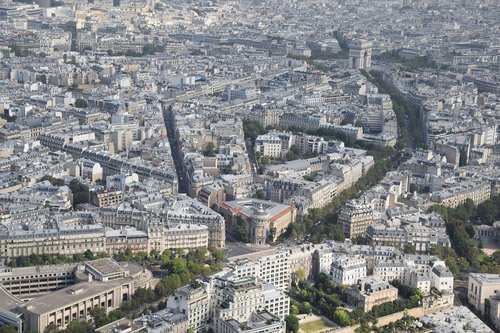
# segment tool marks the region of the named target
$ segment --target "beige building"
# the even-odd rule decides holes
[[[255,145],[255,154],[259,153],[262,156],[267,156],[271,158],[281,158],[283,152],[282,145],[282,140],[279,136],[271,134],[260,135],[256,138]]]
[[[234,276],[231,272],[224,276],[215,277],[212,282],[214,291],[211,305],[212,311],[211,316],[214,323],[213,325],[216,332],[223,332],[226,320],[235,320],[239,322],[245,322],[251,318],[254,313],[264,310],[282,320],[289,314],[289,297],[282,291],[278,290],[275,286],[263,283],[254,276],[246,276],[242,277]]]
[[[296,216],[296,209],[292,206],[259,199],[242,199],[244,200],[227,201],[216,205],[216,210],[223,215],[229,227],[229,232],[234,232],[239,228],[245,228],[247,233],[247,237],[246,241],[256,244],[265,244],[268,238],[272,237],[274,239],[283,233],[290,223],[294,223]]]
[[[485,299],[487,299],[500,289],[500,274],[473,273],[469,273],[468,292],[468,301],[474,308],[484,314]]]
[[[382,279],[377,277],[369,276],[358,281],[357,285],[348,288],[346,292],[347,296],[347,303],[359,308],[363,309],[364,312],[370,312],[375,305],[379,305],[388,302],[392,302],[398,298],[398,289],[394,287]]]
[[[440,191],[434,192],[431,197],[431,201],[453,208],[465,203],[467,199],[471,199],[476,206],[487,200],[491,197],[492,187],[490,182],[486,181],[468,181],[464,182],[461,182],[452,186],[447,187]]]
[[[359,236],[365,237],[368,226],[375,222],[375,218],[374,211],[371,205],[367,204],[359,203],[355,201],[349,201],[341,210],[339,213],[338,220],[342,227],[344,231],[346,237],[353,239]]]
[[[43,332],[48,325],[53,324],[62,329],[66,328],[69,323],[74,320],[91,320],[90,310],[95,307],[100,307],[105,309],[107,313],[121,306],[123,302],[129,300],[135,289],[135,281],[130,275],[130,271],[112,260],[107,258],[86,262],[84,272],[79,272],[78,276],[85,280],[76,284],[24,303],[18,309],[24,316],[24,331],[32,331]]]
[[[0,267],[0,283],[4,289],[14,296],[21,299],[47,294],[68,286],[74,284],[76,275],[76,265],[72,264],[64,264],[66,265],[27,267],[18,268]]]
[[[131,319],[123,318],[95,329],[97,333],[117,333],[117,329],[120,332],[132,333],[147,332],[147,327],[137,323],[134,323]]]
[[[118,253],[122,253],[128,250],[135,254],[141,252],[146,253],[150,253],[150,250],[148,234],[144,232],[131,227],[127,228],[108,230],[105,231],[106,241],[106,250],[109,255],[113,255]]]
[[[103,191],[105,192],[91,190],[90,193],[90,199],[91,203],[99,207],[105,207],[121,203],[123,200],[123,192],[121,191]]]
[[[267,106],[258,105],[254,105],[250,112],[245,113],[247,120],[256,121],[260,123],[262,127],[267,128],[265,127],[271,126],[278,125],[280,121],[281,116],[284,112],[280,109],[274,109]]]
[[[91,213],[76,212],[65,214],[51,216],[53,228],[40,231],[32,230],[10,229],[0,229],[0,260],[7,261],[20,256],[28,256],[32,254],[60,254],[67,255],[80,254],[88,250],[97,253],[102,252],[106,250],[106,240],[103,226],[97,222],[96,217]]]
[[[104,226],[117,229],[127,226],[133,226],[139,230],[148,231],[150,227],[166,226],[164,233],[171,238],[166,239],[173,244],[180,238],[191,239],[185,234],[181,235],[174,229],[181,225],[190,225],[190,230],[195,234],[199,233],[197,226],[206,226],[208,229],[208,245],[220,248],[224,247],[225,241],[225,225],[224,218],[202,203],[185,196],[175,196],[170,197],[164,197],[154,202],[158,203],[164,200],[165,210],[152,212],[147,205],[151,204],[147,197],[142,208],[137,200],[133,206],[128,202],[103,208],[99,212],[100,218]],[[165,246],[160,244],[154,244],[154,247],[159,246]],[[151,237],[159,237],[157,233]],[[169,234],[169,229],[173,232]]]
[[[186,314],[178,313],[173,313],[169,308],[165,308],[161,310],[150,314],[146,314],[135,320],[136,324],[142,324],[141,328],[142,327],[147,328],[147,332],[152,333],[186,333],[189,328],[188,322],[188,318]],[[109,333],[115,333],[114,331]]]
[[[148,229],[149,243],[148,251],[154,250],[160,253],[167,249],[176,249],[180,248],[185,249],[194,249],[202,247],[208,247],[209,243],[209,234],[208,227],[205,225],[180,223],[167,228],[164,226],[153,226]]]

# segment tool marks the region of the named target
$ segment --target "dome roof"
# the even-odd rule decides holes
[[[252,214],[252,217],[258,219],[264,219],[268,218],[269,215],[267,211],[263,209],[262,203],[257,210]]]

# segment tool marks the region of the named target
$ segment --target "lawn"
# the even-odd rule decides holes
[[[304,330],[305,332],[310,333],[316,332],[324,329],[327,328],[331,327],[331,326],[321,319],[316,320],[312,321],[302,324],[301,322],[300,327],[300,328]]]

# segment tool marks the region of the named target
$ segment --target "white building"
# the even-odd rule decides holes
[[[286,292],[290,288],[291,276],[289,255],[289,251],[285,250],[271,249],[240,256],[228,258],[232,265],[233,272],[237,277],[253,276],[257,277],[266,283],[273,285],[278,289]]]
[[[353,285],[357,283],[359,279],[365,278],[367,274],[366,259],[359,257],[354,257],[342,256],[334,260],[331,266],[330,275],[331,279],[340,285]]]
[[[439,291],[448,293],[452,292],[453,286],[453,276],[443,261],[434,256],[422,255],[405,255],[404,259],[382,261],[376,264],[373,271],[373,275],[381,278],[388,282],[397,281],[404,285],[422,290],[424,293],[429,293],[433,287]]]
[[[268,156],[271,158],[280,158],[282,155],[282,142],[281,138],[273,133],[264,135],[260,135],[256,138],[255,145],[255,153],[259,153],[263,156]]]
[[[203,285],[196,286],[192,285],[187,285],[176,290],[173,295],[169,296],[167,300],[167,308],[171,310],[175,313],[179,313],[186,314],[188,318],[188,326],[196,330],[202,327],[207,321],[209,317],[210,294],[207,286]]]

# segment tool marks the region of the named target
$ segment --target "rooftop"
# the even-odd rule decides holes
[[[98,259],[90,261],[85,262],[85,265],[101,276],[104,277],[115,274],[120,273],[124,273],[128,271],[128,270],[119,264],[115,261],[108,258],[101,258],[103,259]]]
[[[105,282],[99,281],[85,282],[81,282],[75,285],[59,290],[47,295],[34,299],[23,304],[22,307],[28,311],[35,314],[43,314],[48,312],[52,312],[67,306],[112,290],[117,287],[125,283],[131,283],[131,279],[119,279],[117,280],[109,281]]]
[[[500,274],[496,274],[478,273],[470,273],[470,277],[471,277],[480,282],[483,284],[500,284]]]
[[[475,333],[493,333],[493,331],[477,317],[465,306],[461,306],[443,311],[428,314],[420,319],[422,320],[420,321],[428,323],[434,326],[433,332],[446,333],[458,333],[462,332]]]

